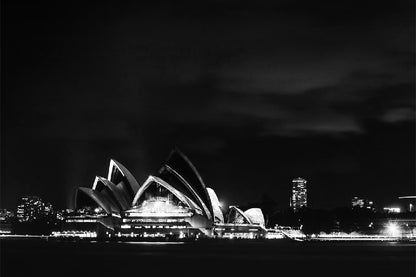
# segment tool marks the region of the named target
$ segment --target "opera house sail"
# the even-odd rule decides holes
[[[139,238],[152,238],[159,237],[176,239],[207,237],[220,237],[225,233],[221,230],[234,225],[240,232],[262,232],[264,228],[264,218],[260,209],[254,208],[244,212],[233,206],[230,207],[230,211],[226,222],[218,198],[214,190],[206,185],[195,167],[183,153],[176,149],[170,153],[167,160],[156,174],[148,176],[144,183],[140,185],[131,173],[120,163],[114,160],[110,161],[107,178],[97,176],[91,188],[81,187],[77,188],[74,195],[74,209],[66,217],[63,227],[62,234],[72,235],[93,234],[93,236],[124,239]]]
[[[219,237],[230,238],[240,238],[245,239],[264,238],[267,232],[265,228],[265,223],[264,216],[260,208],[251,208],[245,211],[242,210],[235,206],[230,206],[227,216],[226,222],[222,224],[217,224],[214,228],[215,232]]]

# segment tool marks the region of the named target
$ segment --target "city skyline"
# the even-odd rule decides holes
[[[6,210],[2,210],[1,231],[4,236],[47,234],[55,238],[77,238],[108,240],[134,240],[163,239],[172,240],[208,238],[215,239],[281,239],[285,238],[296,239],[293,235],[302,237],[307,234],[330,233],[321,237],[323,239],[341,234],[359,232],[355,239],[363,238],[370,239],[397,239],[401,237],[411,239],[415,221],[412,216],[412,203],[416,196],[401,196],[409,205],[403,211],[397,207],[378,208],[372,200],[355,197],[351,199],[351,208],[345,207],[340,209],[326,210],[312,209],[308,207],[307,180],[298,177],[292,180],[292,196],[289,208],[280,211],[274,201],[266,198],[262,201],[249,204],[234,203],[227,208],[221,201],[221,195],[217,195],[215,187],[208,187],[196,167],[184,153],[176,148],[171,151],[166,160],[157,172],[149,175],[144,183],[139,183],[128,169],[118,161],[110,160],[106,177],[96,176],[91,187],[78,187],[73,193],[73,202],[69,209],[55,210],[52,204],[44,202],[39,196],[30,196],[22,197],[16,211],[16,216]],[[389,235],[385,238],[386,231]]]
[[[307,180],[301,177],[293,178],[290,188],[290,202],[288,206],[282,206],[276,203],[280,210],[283,211],[289,209],[296,211],[302,208],[307,208],[308,199],[307,194]],[[95,178],[93,184],[93,190],[98,186],[108,185],[107,182],[113,178],[110,174],[116,167],[122,169],[128,173],[129,177],[134,183],[136,187],[140,187],[142,183],[137,182],[134,175],[131,174],[123,165],[112,159],[110,159],[108,176],[108,180],[98,175]],[[367,198],[354,196],[350,203],[344,203],[334,208],[348,207],[349,206],[363,208],[370,208],[374,211],[378,210],[383,211],[390,209],[385,207],[382,209],[376,205],[377,204]],[[416,196],[401,196],[392,199],[386,204],[396,206],[393,210],[400,206],[403,211],[412,211],[412,207],[410,209],[406,206],[409,204],[400,203],[399,199],[414,199]],[[252,199],[247,202],[238,204],[232,203],[228,203],[231,205],[227,205],[222,201],[218,204],[223,207],[236,207],[249,205],[260,199]],[[25,201],[28,199],[42,199],[37,195],[26,195],[18,197],[17,201]],[[69,204],[63,207],[56,205],[63,210],[75,208],[76,202],[71,199]],[[0,208],[11,210],[17,209],[16,211],[18,214],[20,205],[13,208],[0,206]],[[182,154],[178,148],[174,148],[169,156],[176,152]],[[311,207],[315,209],[330,209],[335,207]],[[159,175],[166,169],[164,165],[158,172]],[[263,194],[263,198],[266,195],[268,199],[275,200],[269,195]],[[74,188],[74,190],[77,194],[79,188]],[[90,191],[81,191],[89,195]],[[213,192],[218,202],[219,200],[214,192]],[[46,205],[51,205],[51,203],[47,201]],[[130,205],[128,202],[124,201],[126,205]],[[145,184],[148,182],[148,178],[144,183]],[[208,188],[210,193],[211,188]]]

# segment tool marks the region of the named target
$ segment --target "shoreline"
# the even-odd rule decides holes
[[[148,239],[150,238],[142,239],[138,238],[134,239],[130,239],[114,238],[110,239],[98,238],[89,238],[67,237],[59,237],[48,235],[0,235],[0,241],[5,240],[43,240],[47,242],[91,242],[95,243],[99,242],[106,243],[127,243],[132,242],[155,243],[159,242],[168,243],[185,243],[198,242],[202,243],[217,242],[262,242],[266,243],[283,242],[306,243],[317,243],[340,242],[386,242],[409,243],[416,244],[416,238],[398,238],[374,237],[328,237],[320,238],[316,237],[307,239],[308,238],[298,239],[293,238],[273,239],[240,239],[236,238],[232,239],[220,238],[209,238],[194,240],[196,239],[180,239],[176,240],[172,239]]]

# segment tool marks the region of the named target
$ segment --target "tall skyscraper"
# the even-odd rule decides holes
[[[303,207],[307,207],[307,189],[306,185],[307,181],[304,179],[299,177],[292,180],[292,189],[291,206],[295,211]]]

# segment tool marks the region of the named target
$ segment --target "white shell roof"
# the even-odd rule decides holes
[[[211,201],[214,215],[214,218],[216,218],[221,222],[219,223],[224,223],[224,218],[220,205],[218,198],[214,190],[208,187],[207,188],[208,194]]]
[[[264,216],[261,209],[259,208],[251,208],[247,210],[244,213],[250,220],[253,224],[258,224],[262,226],[266,225],[265,224],[265,221]]]

